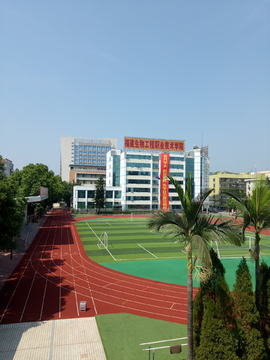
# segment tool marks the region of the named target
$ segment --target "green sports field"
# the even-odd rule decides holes
[[[122,218],[111,218],[91,219],[77,222],[76,226],[87,254],[91,259],[98,263],[157,260],[186,259],[185,247],[183,243],[175,242],[175,239],[164,237],[164,232],[157,233],[147,228],[147,223],[148,219],[144,217]],[[221,259],[249,257],[249,248],[254,246],[254,238],[252,233],[246,233],[247,242],[240,247],[227,244],[217,244],[213,242],[212,246],[216,251]],[[260,245],[262,257],[266,256],[270,256],[270,236],[262,236]],[[106,246],[106,237],[108,242]]]

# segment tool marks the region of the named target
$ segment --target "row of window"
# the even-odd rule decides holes
[[[151,164],[149,163],[139,163],[127,162],[127,167],[136,167],[151,168]]]
[[[97,159],[95,158],[100,159],[104,159],[105,161],[106,157],[107,156],[93,155],[77,155],[73,156],[77,159],[79,158],[80,159],[85,159],[90,158]]]
[[[126,199],[128,201],[150,201],[150,197],[148,196],[127,196]],[[169,201],[179,201],[179,198],[177,197],[169,197]],[[158,197],[156,196],[152,196],[152,200],[154,201],[158,201]]]
[[[128,175],[133,176],[151,176],[151,172],[141,171],[127,171],[126,173],[127,177]]]
[[[93,202],[88,202],[86,207],[85,202],[78,202],[77,207],[78,205],[78,209],[94,209],[95,207]],[[113,203],[109,202],[107,202],[105,206],[108,210],[109,209],[113,207]],[[117,206],[121,205],[121,202],[115,202],[114,205]]]
[[[146,192],[150,193],[151,191],[151,189],[149,188],[127,188],[127,192],[132,192],[130,193],[139,192]],[[152,191],[153,193],[157,193],[158,192],[158,188],[153,188]]]
[[[104,160],[92,161],[94,160],[90,161],[86,161],[80,160],[75,159],[74,161],[74,165],[94,165],[101,166],[101,165],[105,166],[105,162]]]
[[[87,198],[94,198],[94,194],[96,192],[93,190],[78,190],[78,198],[86,198],[87,195]],[[113,198],[113,191],[106,191],[106,198]],[[121,191],[115,191],[115,198],[121,198]]]
[[[82,150],[86,151],[86,150],[94,151],[98,150],[96,151],[105,151],[107,152],[111,150],[111,147],[99,146],[80,145],[75,145],[75,150]]]

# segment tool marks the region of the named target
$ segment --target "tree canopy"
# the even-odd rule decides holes
[[[186,193],[181,186],[172,176],[167,176],[174,186],[181,202],[183,209],[181,215],[170,211],[158,211],[153,213],[148,223],[149,228],[159,231],[164,227],[166,230],[165,236],[170,236],[176,240],[185,243],[185,247],[187,259],[188,277],[188,360],[193,360],[193,309],[192,305],[193,295],[192,272],[198,267],[200,262],[202,267],[211,268],[210,244],[211,240],[221,242],[227,242],[241,246],[241,237],[238,229],[229,221],[222,221],[212,216],[202,216],[202,207],[204,202],[213,190],[209,190],[196,201],[192,200],[191,183],[191,174],[188,175]]]
[[[16,189],[17,194],[24,197],[37,196],[40,194],[40,186],[48,188],[48,199],[43,201],[37,205],[37,203],[33,203],[32,207],[45,209],[47,206],[51,207],[55,203],[61,201],[63,197],[65,189],[61,179],[59,175],[54,175],[54,172],[49,170],[47,166],[43,164],[29,164],[21,170],[16,169],[14,173],[11,176],[9,181]]]
[[[13,237],[17,236],[20,232],[20,230],[24,220],[25,210],[25,202],[24,198],[16,197],[16,192],[14,187],[9,182],[9,178],[4,177],[0,167],[0,250],[11,250],[16,249],[16,244],[13,240]]]
[[[243,235],[243,241],[245,238],[245,230],[250,226],[254,227],[255,235],[255,245],[254,249],[251,249],[251,254],[255,262],[256,294],[256,305],[258,310],[260,306],[260,294],[259,269],[260,249],[259,245],[260,241],[260,235],[263,230],[270,228],[270,192],[268,180],[264,178],[260,178],[255,180],[254,184],[254,188],[250,197],[245,199],[242,199],[228,192],[224,192],[238,202],[238,207],[240,211],[240,214],[243,218],[243,227],[242,231]]]
[[[100,176],[96,183],[95,187],[94,199],[94,203],[96,211],[96,212],[100,212],[100,209],[102,209],[105,207],[106,201],[106,197],[105,182],[104,178],[101,176]]]

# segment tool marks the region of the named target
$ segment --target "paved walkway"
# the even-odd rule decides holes
[[[0,326],[0,360],[77,360],[81,359],[94,360],[107,360],[105,355],[95,318],[83,318],[64,320],[37,322],[3,325]]]
[[[94,360],[106,360],[105,354],[99,333],[95,318],[80,318],[64,320],[58,320],[38,322],[30,322],[4,325],[0,325],[0,360],[77,360],[81,359]],[[24,225],[21,230],[21,236],[22,240],[18,245],[18,250],[14,252],[11,260],[9,252],[0,252],[0,290],[20,261],[24,255],[24,240],[29,232],[30,235],[39,224],[33,222],[32,224]]]

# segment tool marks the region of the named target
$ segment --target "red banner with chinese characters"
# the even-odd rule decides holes
[[[169,161],[170,155],[166,153],[162,153],[161,156],[161,172],[160,176],[161,186],[161,202],[160,209],[163,211],[169,211],[169,181],[166,179],[169,174]]]
[[[149,150],[170,151],[184,152],[185,148],[185,142],[183,141],[169,140],[153,139],[137,138],[125,137],[124,140],[124,148],[127,149],[136,149]]]

